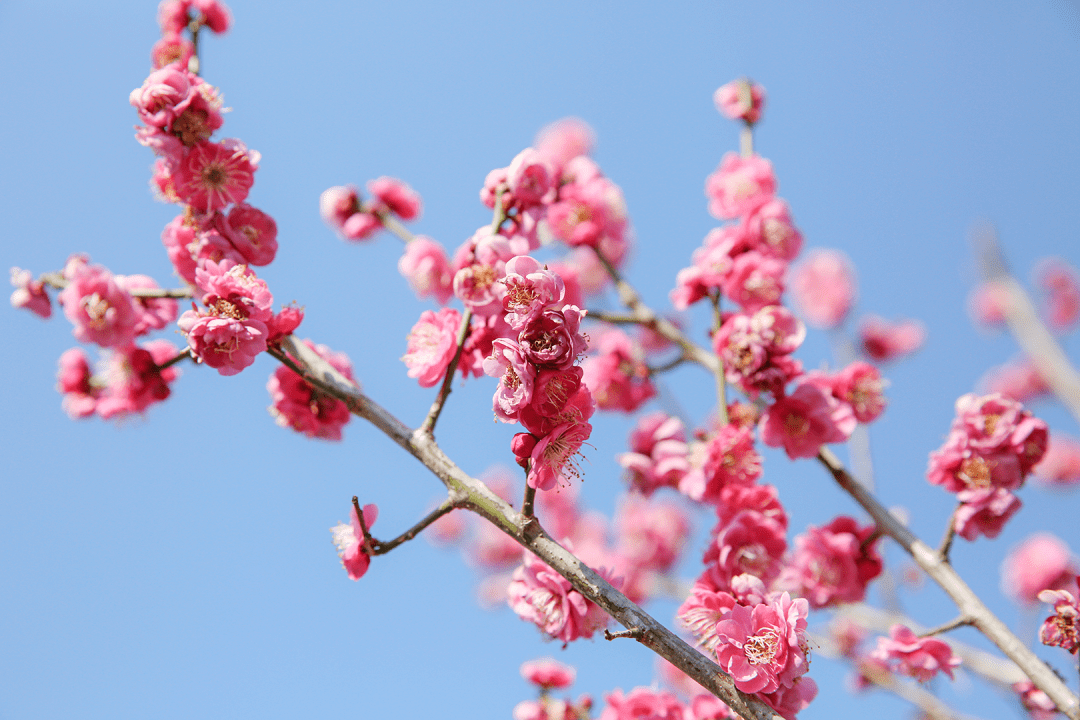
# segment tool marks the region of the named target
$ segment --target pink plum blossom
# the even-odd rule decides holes
[[[528,485],[539,490],[551,490],[561,481],[570,477],[580,477],[580,471],[574,460],[583,444],[591,434],[592,426],[586,422],[568,422],[556,427],[537,442],[531,454],[531,464],[527,479]]]
[[[737,384],[753,397],[765,390],[779,396],[789,380],[801,373],[801,364],[789,355],[802,344],[806,333],[805,326],[783,306],[774,305],[762,308],[753,314],[736,313],[726,318],[718,331],[713,335],[713,347],[723,362],[727,381]]]
[[[425,236],[418,236],[406,245],[405,251],[398,263],[399,272],[407,279],[410,285],[419,297],[431,297],[444,306],[453,294],[453,275],[446,252],[441,244]]]
[[[732,151],[725,155],[717,169],[706,179],[705,194],[709,201],[709,213],[719,219],[732,219],[748,215],[760,207],[774,196],[776,191],[776,182],[770,162],[756,155],[744,159]]]
[[[320,214],[324,221],[338,232],[342,232],[347,219],[361,211],[361,203],[357,187],[351,186],[336,186],[326,189],[320,196],[319,204]]]
[[[221,109],[222,101],[216,89],[177,63],[168,65],[152,72],[141,87],[131,91],[129,99],[138,112],[140,119],[153,131],[169,134],[179,139],[184,146],[190,147],[196,143],[207,141],[213,132],[223,124]]]
[[[399,179],[384,176],[367,182],[367,189],[379,205],[383,206],[389,211],[403,220],[408,221],[418,219],[422,210],[422,201],[420,195],[407,184]]]
[[[993,367],[984,375],[978,384],[988,393],[998,393],[1018,402],[1025,403],[1050,394],[1051,389],[1031,360],[1025,357],[1016,361]]]
[[[273,298],[265,281],[261,280],[247,265],[235,264],[229,260],[223,260],[219,262],[208,261],[200,263],[196,270],[196,286],[202,293],[201,302],[209,308],[213,314],[240,320],[248,319],[269,322],[273,315]]]
[[[548,204],[555,199],[558,182],[555,167],[539,152],[530,146],[516,156],[507,169],[506,182],[513,204],[523,208],[541,204]]]
[[[1040,690],[1029,680],[1013,683],[1012,688],[1020,697],[1021,703],[1033,720],[1054,720],[1058,715],[1056,704],[1044,692]]]
[[[640,417],[628,440],[630,452],[620,454],[617,458],[618,463],[627,471],[627,478],[632,488],[646,495],[651,495],[659,487],[679,485],[683,477],[691,468],[687,455],[689,449],[685,439],[685,429],[681,419],[657,411]]]
[[[549,206],[548,222],[554,235],[570,246],[588,246],[597,247],[604,238],[622,239],[627,225],[625,201],[618,185],[603,177],[595,177],[588,180],[579,179],[560,187],[558,200]]]
[[[513,578],[507,590],[507,599],[512,610],[522,619],[536,624],[543,634],[566,644],[581,637],[588,638],[608,624],[609,620],[607,613],[572,587],[571,583],[530,552],[524,550],[524,562],[513,572]],[[601,575],[606,573],[601,569]]]
[[[1055,432],[1042,459],[1033,470],[1036,478],[1044,483],[1060,487],[1074,487],[1080,483],[1080,442],[1068,436]]]
[[[1068,547],[1061,539],[1046,533],[1038,533],[1030,536],[1008,553],[1001,567],[1002,587],[1006,594],[1023,603],[1032,604],[1037,601],[1039,593],[1044,589],[1057,590],[1071,587],[1078,572],[1077,566],[1073,561]]]
[[[432,387],[444,377],[457,349],[457,336],[461,323],[461,314],[454,308],[442,308],[437,313],[430,310],[424,311],[410,332],[407,339],[407,352],[401,359],[409,369],[408,376],[417,379],[420,387]]]
[[[575,306],[565,306],[562,310],[546,309],[522,328],[519,339],[526,357],[537,366],[564,369],[571,366],[587,350],[587,341],[580,331],[580,324],[586,312]]]
[[[889,362],[912,354],[922,346],[925,340],[925,329],[922,323],[915,320],[902,320],[891,322],[875,315],[870,315],[863,318],[859,325],[860,346],[864,354],[875,362]]]
[[[999,327],[1005,323],[1006,311],[1009,301],[1009,290],[1003,285],[992,281],[988,281],[977,286],[973,289],[968,298],[968,311],[975,323],[984,327],[991,328]]]
[[[674,695],[666,692],[644,687],[638,687],[624,695],[619,688],[606,695],[607,705],[598,717],[598,720],[684,720],[686,716],[684,707]]]
[[[902,624],[894,624],[890,630],[890,638],[882,637],[878,639],[878,647],[870,654],[871,658],[885,662],[892,670],[914,678],[922,682],[927,682],[942,671],[953,679],[953,669],[961,664],[961,659],[955,656],[947,643],[932,637],[921,638],[916,636],[912,630]]]
[[[721,114],[732,120],[740,119],[751,125],[760,120],[765,101],[765,91],[762,86],[747,79],[740,79],[726,84],[717,89],[713,96],[714,103]]]
[[[799,384],[791,394],[781,397],[766,410],[761,422],[761,436],[764,443],[773,447],[783,447],[789,458],[815,457],[821,445],[846,441],[853,431],[857,422],[850,406],[838,402],[811,383],[805,382]]]
[[[272,403],[268,410],[278,425],[290,428],[309,437],[338,441],[342,440],[342,429],[351,419],[349,408],[343,401],[318,391],[309,383],[288,367],[281,365],[272,374],[267,384]],[[355,383],[350,360],[344,353],[336,352],[324,345],[317,345],[309,340],[304,340],[304,344],[325,360],[344,376]]]
[[[101,266],[82,264],[77,268],[69,279],[69,284],[58,294],[58,300],[64,309],[64,314],[74,325],[73,333],[80,342],[94,343],[104,347],[116,347],[131,344],[141,316],[130,294],[122,288],[110,271]]]
[[[97,401],[103,390],[99,382],[95,385],[86,354],[81,348],[76,347],[65,351],[59,359],[58,384],[57,388],[63,396],[62,407],[71,419],[75,419],[87,417],[94,414]]]
[[[715,653],[720,639],[716,631],[716,624],[726,616],[739,601],[730,592],[718,590],[707,575],[695,582],[688,597],[678,609],[676,615],[681,625],[690,631],[699,646],[707,653]]]
[[[1075,654],[1080,653],[1080,605],[1073,593],[1065,589],[1058,590],[1043,590],[1038,596],[1039,601],[1054,605],[1055,614],[1047,618],[1042,625],[1039,632],[1040,641],[1045,645],[1060,647],[1070,653]],[[1076,583],[1069,586],[1076,589]],[[1080,584],[1080,576],[1076,580]]]
[[[528,322],[541,314],[546,307],[562,305],[565,290],[561,278],[555,273],[545,268],[531,256],[516,256],[508,261],[505,266],[505,277],[501,280],[506,289],[503,299],[503,308],[506,314],[505,319],[511,328],[520,331]]]
[[[520,345],[515,341],[505,338],[499,338],[493,341],[492,354],[484,360],[484,372],[490,376],[500,378],[500,382],[493,399],[493,408],[496,415],[502,422],[512,423],[518,421],[518,412],[532,401],[535,376],[535,370],[526,358]]]
[[[956,533],[967,540],[974,541],[980,534],[992,539],[998,536],[1006,523],[1021,508],[1021,501],[1007,489],[990,487],[965,490],[957,493],[957,498],[961,504],[954,513],[953,524]]]
[[[542,128],[535,139],[534,146],[539,153],[550,161],[557,171],[575,158],[589,155],[595,143],[595,133],[587,123],[577,117],[567,117]]]
[[[619,553],[637,567],[662,572],[669,571],[678,560],[691,528],[685,509],[671,502],[651,501],[640,495],[629,494],[624,496],[617,509],[615,519]]]
[[[246,203],[239,203],[230,210],[227,216],[219,215],[218,229],[229,241],[249,265],[260,266],[268,265],[274,260],[278,248],[276,223],[272,217]]]
[[[806,532],[795,539],[795,550],[777,581],[779,585],[808,600],[811,607],[820,608],[842,603],[858,602],[864,599],[867,583],[882,572],[882,560],[872,542],[868,542],[874,531],[874,526],[860,528],[851,517],[840,516],[824,527],[809,526]]]
[[[352,507],[350,511],[350,524],[339,524],[331,528],[334,543],[337,549],[342,565],[346,570],[350,579],[358,580],[366,573],[370,564],[370,556],[365,550],[364,533],[356,508]],[[378,507],[372,503],[363,507],[364,526],[370,531],[378,516]]]
[[[191,41],[179,34],[173,33],[165,33],[153,46],[151,50],[151,65],[154,70],[158,70],[170,64],[176,63],[182,67],[188,67],[190,59],[194,54],[195,49]]]
[[[753,312],[766,306],[779,304],[784,290],[784,276],[787,269],[786,261],[752,250],[736,256],[722,289],[725,296],[740,305],[745,312]]]
[[[526,662],[521,665],[520,672],[523,678],[545,690],[566,688],[573,684],[576,676],[576,671],[573,667],[560,662],[552,658],[542,658]]]
[[[225,33],[231,27],[232,21],[231,13],[226,5],[218,0],[192,0],[191,4],[201,15],[201,21],[213,32],[218,34]]]
[[[198,212],[210,212],[223,209],[230,204],[242,202],[246,198],[253,183],[260,156],[258,152],[248,150],[239,140],[228,139],[218,143],[202,141],[193,145],[176,171],[175,190],[179,198]]]
[[[709,545],[704,555],[704,561],[709,578],[718,589],[730,589],[733,578],[743,574],[753,575],[765,583],[771,583],[777,576],[781,568],[781,559],[787,547],[785,536],[786,523],[755,510],[741,510],[726,522],[722,520],[714,530],[714,539]]]
[[[801,261],[791,268],[789,284],[793,297],[807,323],[827,330],[838,326],[850,311],[856,295],[856,287],[854,273],[850,262],[844,254],[836,250],[816,249],[809,252]]]
[[[601,332],[595,346],[596,354],[587,358],[582,364],[584,382],[589,388],[601,409],[633,412],[655,394],[644,359],[644,349],[622,330],[612,328]]]
[[[717,625],[716,631],[720,639],[716,652],[718,664],[732,676],[737,688],[745,692],[772,693],[783,687],[791,687],[797,678],[806,672],[809,664],[807,642],[805,634],[809,609],[806,599],[791,599],[787,592],[769,601],[751,607],[736,605]]]
[[[301,323],[304,317],[304,309],[291,304],[284,307],[272,317],[271,321],[267,323],[269,335],[267,341],[268,346],[278,346],[286,336],[292,334]]]
[[[678,484],[679,491],[696,501],[715,505],[720,503],[723,488],[730,484],[750,484],[755,482],[762,474],[761,458],[754,448],[753,434],[748,428],[729,423],[722,427],[705,442],[700,466],[693,467]]]
[[[176,320],[178,313],[178,305],[176,299],[166,298],[146,298],[132,297],[138,318],[133,332],[137,337],[153,330],[162,329]],[[150,290],[160,289],[159,285],[150,277],[144,275],[118,276],[114,279],[120,287],[129,292],[139,289]]]
[[[102,375],[102,381],[105,385],[104,391],[97,401],[95,412],[105,420],[142,412],[152,404],[166,400],[171,392],[169,385],[181,374],[176,366],[160,370],[159,366],[174,358],[179,351],[168,340],[157,339],[148,342],[140,347],[132,346],[112,350],[107,358]]]
[[[774,197],[763,204],[746,218],[744,233],[753,248],[788,262],[794,261],[803,246],[803,236],[794,225],[786,202],[779,198]]]
[[[222,375],[228,376],[237,374],[254,362],[256,356],[267,349],[268,328],[264,322],[252,319],[240,320],[233,317],[202,313],[196,310],[188,310],[178,319],[178,326],[187,338],[188,344],[198,360],[215,369]]]
[[[11,270],[11,283],[16,288],[11,297],[11,306],[17,308],[25,308],[44,319],[50,317],[52,310],[50,298],[45,289],[43,281],[34,279],[31,272],[13,266]]]

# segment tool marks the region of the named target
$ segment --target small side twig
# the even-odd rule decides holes
[[[929,637],[947,632],[960,627],[971,626],[974,624],[974,619],[968,616],[962,615],[953,620],[926,631],[919,633],[919,637]]]
[[[178,353],[178,354],[161,365],[157,365],[158,372],[168,368],[184,360],[192,357],[190,348],[187,348]]]
[[[685,355],[681,355],[668,362],[657,366],[647,366],[647,372],[650,378],[671,370],[689,361],[689,360]]]
[[[939,547],[938,554],[943,561],[947,563],[950,562],[949,556],[952,545],[956,535],[955,524],[957,513],[962,505],[959,505],[950,516],[946,530],[941,543]]]
[[[525,518],[531,518],[535,517],[535,513],[534,508],[536,489],[526,482],[522,508],[522,513]]]
[[[716,384],[718,406],[717,413],[720,424],[726,426],[729,422],[726,397],[726,378],[722,362],[717,357],[717,364],[713,370]],[[720,305],[721,297],[720,292],[715,290],[710,293],[710,298],[713,310],[714,320],[713,333],[718,332],[723,322]]]
[[[358,513],[365,538],[365,549],[369,550],[369,554],[374,556],[386,554],[405,542],[413,539],[429,526],[443,516],[452,511],[457,507],[452,499],[448,498],[430,512],[413,526],[397,537],[388,541],[380,541],[371,536],[368,531],[356,496],[354,496],[353,501]]]

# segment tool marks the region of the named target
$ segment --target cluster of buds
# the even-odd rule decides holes
[[[320,198],[320,212],[325,222],[333,228],[343,237],[350,240],[362,240],[370,238],[384,227],[390,214],[407,222],[418,219],[422,210],[422,200],[414,190],[401,180],[384,176],[368,182],[367,187],[373,199],[364,203],[356,186],[335,186],[324,191]]]

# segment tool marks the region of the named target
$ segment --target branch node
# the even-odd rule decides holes
[[[605,639],[609,641],[619,638],[632,638],[640,641],[644,636],[645,632],[643,628],[638,626],[637,626],[613,633],[605,628],[604,635]]]

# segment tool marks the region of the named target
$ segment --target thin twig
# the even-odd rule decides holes
[[[954,568],[917,537],[881,504],[869,491],[850,475],[836,456],[829,448],[822,446],[817,456],[822,465],[830,472],[837,484],[855,499],[871,516],[880,528],[900,545],[914,560],[954,601],[962,613],[972,619],[972,625],[978,629],[1023,670],[1037,687],[1049,696],[1063,713],[1073,720],[1080,720],[1080,701],[1058,677],[986,607],[982,601],[959,576]]]
[[[356,512],[361,529],[363,538],[363,549],[366,554],[371,555],[375,554],[374,547],[377,541],[372,537],[367,526],[363,510],[360,506],[358,501],[358,497],[354,495],[352,498],[352,503]]]
[[[192,39],[193,51],[192,57],[188,61],[188,71],[195,75],[199,75],[201,70],[199,54],[199,37],[202,24],[198,19],[189,20],[188,29],[191,34]]]
[[[464,345],[469,333],[472,319],[472,308],[467,308],[461,320],[456,338],[456,350],[446,371],[443,383],[438,394],[421,426],[421,431],[429,434],[433,433],[434,428],[452,388],[452,384],[463,350]]]
[[[533,486],[530,485],[526,478],[526,483],[523,500],[522,511],[523,516],[527,518],[531,518],[535,517],[534,507],[536,490]],[[529,473],[526,470],[526,475]]]
[[[152,299],[183,299],[195,297],[193,287],[167,289],[163,288],[135,288],[126,290],[127,294],[133,298]],[[39,280],[55,289],[61,290],[69,286],[69,280],[57,271],[41,274]]]
[[[939,547],[938,554],[941,559],[945,562],[950,562],[949,554],[956,535],[955,525],[957,513],[962,506],[961,503],[953,512],[950,516],[942,541]]]
[[[689,360],[685,355],[681,355],[668,362],[657,366],[647,366],[647,372],[650,378],[671,370],[689,361]]]
[[[416,239],[416,236],[412,233],[386,209],[376,207],[371,203],[367,203],[362,206],[361,211],[373,213],[379,220],[383,227],[394,234],[407,244]]]
[[[397,537],[389,541],[379,541],[372,538],[372,555],[379,555],[386,554],[405,542],[413,539],[421,532],[433,523],[456,508],[454,502],[449,498],[430,512],[413,526]]]
[[[960,627],[970,626],[974,624],[973,619],[967,616],[958,616],[957,618],[932,629],[919,633],[919,637],[929,637],[947,632]]]
[[[158,372],[166,369],[188,358],[192,358],[190,348],[186,348],[178,353],[178,354],[161,365],[157,365]]]
[[[721,426],[726,426],[729,422],[726,397],[726,379],[723,366],[717,357],[717,365],[713,372],[715,378],[718,403],[717,415]],[[721,298],[719,291],[714,290],[709,294],[713,310],[713,333],[718,333],[723,323],[720,304]]]

